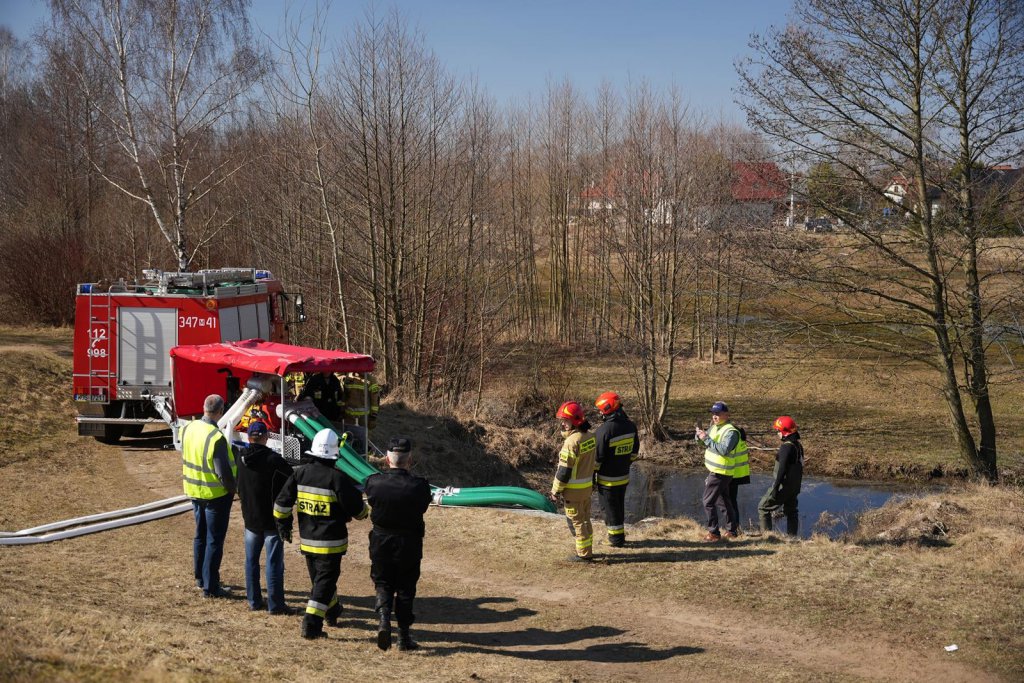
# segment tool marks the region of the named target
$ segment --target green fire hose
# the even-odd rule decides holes
[[[457,488],[432,486],[435,504],[449,506],[469,506],[516,505],[528,508],[552,513],[557,512],[554,504],[539,492],[521,487],[502,486]],[[367,462],[342,437],[336,467],[360,485],[371,475],[380,472]],[[335,428],[322,416],[311,417],[293,413],[292,422],[301,433],[312,440],[318,430]]]

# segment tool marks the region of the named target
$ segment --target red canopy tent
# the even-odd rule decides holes
[[[197,415],[201,413],[204,399],[209,394],[216,393],[226,397],[227,376],[236,377],[243,388],[250,376],[256,373],[280,376],[300,372],[372,372],[376,364],[371,356],[334,350],[323,350],[252,339],[244,341],[178,346],[171,349],[175,410],[178,416]]]

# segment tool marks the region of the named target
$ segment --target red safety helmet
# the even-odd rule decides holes
[[[621,408],[621,399],[615,392],[609,391],[601,394],[594,403],[601,414],[607,416],[611,415]]]
[[[790,416],[780,416],[773,422],[773,428],[784,436],[794,433],[798,430],[797,424],[795,422]]]
[[[586,420],[583,408],[578,402],[572,401],[567,401],[560,406],[555,416],[561,420],[568,420],[575,427],[579,426]]]

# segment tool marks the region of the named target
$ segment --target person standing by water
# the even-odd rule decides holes
[[[782,508],[787,520],[787,533],[791,536],[798,536],[799,522],[797,498],[800,492],[803,471],[804,451],[796,422],[789,416],[780,416],[773,422],[773,428],[778,432],[781,442],[775,458],[774,481],[761,499],[758,508],[761,531],[772,531],[772,518],[775,512]]]
[[[614,392],[609,391],[601,394],[595,402],[604,422],[595,431],[597,446],[596,460],[597,464],[596,481],[599,497],[604,513],[609,546],[625,547],[625,495],[629,480],[631,463],[636,459],[639,447],[639,442],[636,425],[629,419],[622,405],[621,398]]]
[[[593,557],[593,530],[591,520],[591,500],[596,459],[596,439],[590,431],[591,424],[586,420],[583,408],[578,402],[569,401],[562,404],[555,415],[561,426],[561,434],[564,439],[549,498],[554,502],[561,496],[570,529],[574,536],[576,553],[569,559],[573,561],[590,561]]]
[[[719,542],[723,537],[736,538],[738,528],[738,516],[731,497],[732,476],[735,465],[735,454],[741,441],[739,430],[729,422],[729,408],[724,402],[718,401],[711,406],[712,426],[707,432],[698,425],[695,430],[695,438],[705,444],[704,462],[709,474],[705,482],[703,501],[708,520],[707,524],[708,532],[702,539],[707,542]],[[724,512],[726,529],[723,534],[720,528],[719,509]]]

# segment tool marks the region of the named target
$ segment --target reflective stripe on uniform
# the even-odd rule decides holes
[[[566,484],[565,488],[577,490],[588,488],[592,486],[592,477],[582,478],[571,479]]]
[[[607,528],[607,532],[609,536],[614,535],[625,535],[624,525],[608,525]]]
[[[300,550],[316,554],[332,554],[343,553],[347,551],[348,541],[347,537],[342,539],[326,540],[300,539]]]
[[[300,494],[307,494],[306,498],[311,501],[337,501],[339,496],[329,488],[319,488],[316,486],[307,486],[300,483],[297,487]]]
[[[300,499],[322,502],[334,502],[338,500],[336,493],[330,489],[321,488],[302,485],[297,485],[298,497]]]
[[[592,535],[581,538],[577,537],[575,540],[577,551],[593,546],[593,537]]]
[[[619,486],[629,484],[629,474],[616,477],[609,477],[598,474],[597,477],[597,484],[605,486]]]
[[[292,507],[287,507],[281,506],[275,503],[273,509],[273,513],[275,518],[283,519],[291,516],[292,512]]]
[[[326,612],[329,608],[327,605],[310,599],[307,603],[306,612],[308,614],[312,614],[322,618],[325,617]]]

